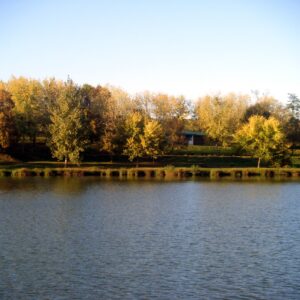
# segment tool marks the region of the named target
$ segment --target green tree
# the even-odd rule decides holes
[[[287,106],[287,108],[290,112],[290,116],[288,121],[286,125],[287,131],[287,136],[290,141],[294,144],[295,144],[300,141],[300,99],[294,94],[288,94],[289,98]]]
[[[141,137],[141,144],[143,148],[145,155],[157,160],[157,156],[161,154],[162,152],[161,148],[162,144],[162,137],[163,133],[161,125],[155,120],[151,120],[146,123],[144,129],[143,135]]]
[[[73,162],[79,162],[80,154],[84,149],[87,142],[86,136],[84,135],[85,131],[82,112],[83,97],[79,87],[74,84],[70,79],[65,84],[55,104],[51,109],[50,112],[51,125],[49,127],[50,136],[49,145],[53,156],[59,160],[64,160],[66,166],[68,161]]]
[[[244,149],[258,159],[257,167],[259,168],[262,161],[275,161],[283,158],[286,154],[288,147],[285,140],[285,136],[281,128],[280,123],[277,119],[271,117],[267,119],[262,116],[253,116],[249,118],[248,123],[243,125],[237,132],[235,135],[235,141]]]
[[[16,135],[14,119],[13,112],[14,104],[12,100],[11,101],[11,96],[6,90],[0,89],[0,146],[2,149],[6,149],[11,145],[12,141],[16,139]]]

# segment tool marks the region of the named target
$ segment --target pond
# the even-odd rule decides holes
[[[300,184],[296,182],[187,181],[180,182],[100,180],[96,178],[25,178],[25,179],[0,179],[0,299],[300,299]]]

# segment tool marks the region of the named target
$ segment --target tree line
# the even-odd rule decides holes
[[[132,96],[123,90],[112,86],[93,86],[88,84],[78,85],[70,79],[64,81],[53,79],[38,80],[22,77],[14,77],[6,82],[0,82],[0,148],[3,153],[16,145],[24,145],[30,142],[34,148],[37,142],[44,142],[51,151],[53,157],[62,161],[78,162],[82,153],[92,145],[102,152],[112,156],[125,155],[132,161],[141,157],[150,157],[154,159],[163,154],[183,146],[186,142],[182,134],[183,130],[201,131],[206,134],[208,143],[225,146],[238,145],[260,159],[268,160],[285,152],[289,145],[296,145],[299,141],[300,100],[295,94],[289,94],[289,102],[285,105],[270,96],[255,93],[256,99],[254,103],[249,95],[244,95],[231,93],[226,95],[206,95],[194,103],[181,96],[177,97],[160,93],[145,92]]]

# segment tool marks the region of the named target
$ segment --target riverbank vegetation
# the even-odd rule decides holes
[[[153,167],[112,168],[88,167],[50,167],[44,168],[34,167],[30,167],[0,168],[0,177],[10,177],[14,178],[23,177],[86,177],[91,176],[103,178],[136,179],[140,178],[153,179],[183,179],[187,178],[200,179],[204,178],[215,179],[227,178],[230,179],[255,179],[277,178],[279,179],[286,178],[300,179],[300,171],[296,168],[214,168],[202,168],[197,166],[185,167],[166,166],[157,168]]]
[[[13,77],[7,82],[0,82],[0,149],[3,160],[32,161],[42,160],[51,161],[62,161],[66,164],[92,161],[98,163],[112,161],[128,167],[151,164],[160,167],[168,165],[189,167],[195,165],[202,167],[227,167],[282,166],[298,166],[297,148],[300,142],[300,100],[295,94],[289,94],[289,102],[285,105],[271,96],[255,93],[255,102],[251,96],[231,93],[226,95],[206,95],[193,104],[183,96],[177,97],[165,94],[145,92],[132,96],[119,88],[108,86],[77,85],[70,79],[64,82],[53,78],[42,80],[21,77],[17,78]],[[202,146],[187,145],[188,141],[183,134],[184,131],[201,132],[203,137]]]

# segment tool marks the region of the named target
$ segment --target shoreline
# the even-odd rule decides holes
[[[184,167],[174,167],[168,166],[166,167],[143,167],[121,168],[86,167],[76,167],[32,168],[28,167],[16,168],[0,168],[0,177],[81,177],[86,177],[90,176],[104,178],[166,178],[170,179],[183,178],[202,178],[219,179],[226,178],[230,179],[255,178],[300,178],[300,168],[219,168]]]

